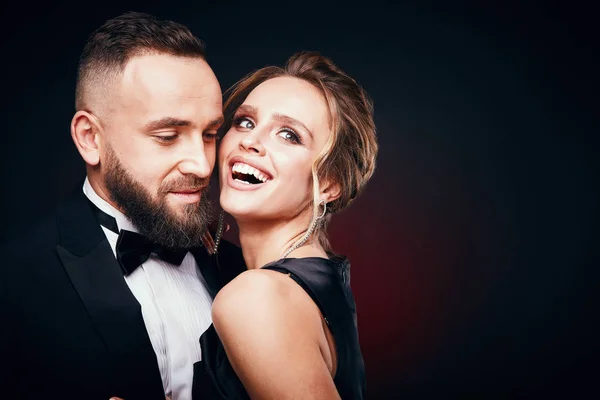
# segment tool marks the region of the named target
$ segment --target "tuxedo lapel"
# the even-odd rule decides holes
[[[57,253],[75,289],[78,293],[93,323],[106,346],[122,384],[125,391],[122,397],[127,398],[126,392],[134,399],[140,392],[149,393],[163,393],[162,382],[155,355],[145,327],[141,311],[141,307],[127,286],[111,248],[92,211],[89,201],[80,190],[59,212],[57,219],[60,236],[60,243],[57,247]]]

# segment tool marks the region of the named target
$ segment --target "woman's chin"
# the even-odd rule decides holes
[[[236,205],[226,204],[221,206],[224,211],[229,215],[233,217],[237,222],[250,222],[254,221],[259,222],[270,221],[276,218],[276,213],[271,212],[263,207],[254,207],[247,204],[238,204]]]
[[[230,202],[221,198],[220,203],[221,208],[228,214],[236,219],[241,218],[246,218],[253,215],[256,215],[258,212],[255,207],[250,207],[242,202],[235,202],[232,198]]]

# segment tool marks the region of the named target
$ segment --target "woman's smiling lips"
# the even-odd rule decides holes
[[[241,190],[245,191],[258,189],[273,179],[272,174],[255,162],[240,156],[236,156],[231,159],[228,164],[229,165],[227,177],[227,182],[229,186],[237,190]],[[239,179],[241,177],[249,177],[252,183]],[[236,178],[233,177],[235,173]]]

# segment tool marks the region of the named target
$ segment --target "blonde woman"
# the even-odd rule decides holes
[[[247,75],[231,89],[225,107],[224,136],[219,148],[220,181],[221,185],[220,202],[223,209],[234,217],[239,228],[239,237],[247,269],[221,289],[213,303],[213,324],[201,337],[202,361],[195,364],[193,393],[195,398],[260,399],[362,399],[365,393],[364,365],[358,341],[355,304],[349,283],[349,261],[332,252],[326,234],[326,227],[331,215],[349,206],[373,174],[377,149],[371,102],[362,88],[328,59],[318,54],[302,52],[291,57],[284,67],[267,67]]]

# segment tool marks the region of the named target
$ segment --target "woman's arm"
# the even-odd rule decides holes
[[[213,323],[226,351],[230,363],[252,399],[340,399],[332,378],[335,367],[334,357],[330,349],[319,309],[306,292],[288,276],[275,271],[263,270],[249,270],[240,275],[220,291],[213,303]]]

